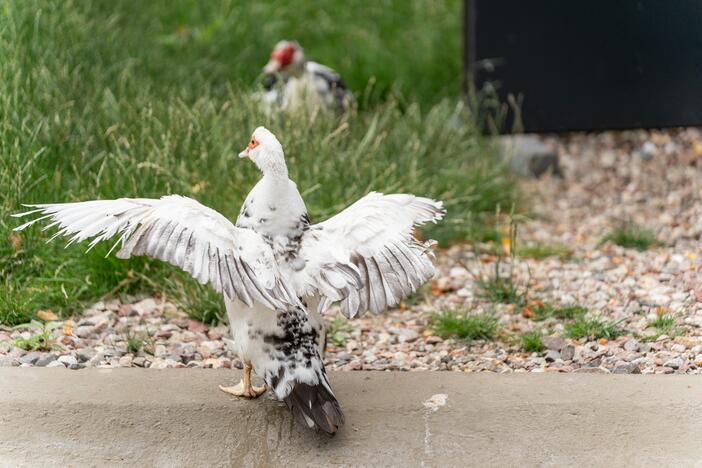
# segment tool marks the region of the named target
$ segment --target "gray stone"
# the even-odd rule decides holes
[[[57,360],[54,360],[46,365],[46,368],[50,368],[57,367],[65,368],[66,367],[64,364]]]
[[[510,135],[500,137],[499,141],[503,151],[504,156],[509,160],[513,171],[520,175],[527,177],[538,177],[549,172],[558,176],[562,175],[559,164],[557,151],[549,145],[544,143],[537,135]]]
[[[19,361],[15,358],[8,356],[0,356],[0,367],[11,367],[15,366],[19,364]]]
[[[152,313],[159,306],[153,298],[147,298],[137,303],[132,306],[134,311],[136,311],[139,315],[143,315]]]
[[[641,374],[641,370],[637,364],[631,363],[619,363],[614,369],[611,373],[618,374]]]
[[[196,346],[191,343],[186,343],[181,345],[180,344],[180,348],[179,352],[184,355],[190,355],[194,354],[197,350],[196,351]]]
[[[549,350],[545,356],[545,360],[548,362],[553,362],[559,359],[561,359],[561,356],[559,352],[554,350]]]
[[[90,325],[83,325],[76,327],[73,331],[74,335],[80,338],[87,338],[91,337],[94,333],[94,326]]]
[[[30,352],[21,357],[20,356],[20,361],[22,364],[26,364],[33,365],[38,361],[41,356],[41,353],[35,352]]]
[[[632,339],[625,342],[623,347],[626,351],[633,352],[637,351],[639,348],[639,343],[636,339]]]
[[[92,348],[83,348],[76,351],[76,357],[79,362],[84,362],[88,361],[93,358],[96,354],[96,351]]]
[[[181,355],[173,353],[170,353],[166,358],[166,359],[171,360],[175,362],[181,362],[182,359]]]
[[[134,366],[140,367],[144,367],[146,362],[146,358],[144,357],[138,356],[140,357],[135,357],[132,362]]]
[[[109,325],[109,320],[105,318],[101,318],[96,324],[94,328],[95,333],[100,333],[107,329]]]
[[[70,355],[63,355],[58,358],[58,361],[65,365],[65,366],[69,367],[74,364],[77,364],[78,362],[76,358]]]
[[[575,347],[572,345],[567,345],[562,348],[560,352],[561,358],[565,361],[573,360],[574,359],[575,351]]]
[[[669,367],[673,369],[677,369],[682,366],[683,366],[684,362],[682,358],[678,357],[667,360],[664,364],[664,367]]]
[[[131,367],[133,362],[133,356],[129,354],[128,354],[124,356],[122,356],[119,360],[119,366],[122,367]]]
[[[560,337],[556,336],[544,336],[540,338],[542,343],[547,349],[551,350],[560,351],[566,344],[564,339]]]
[[[82,369],[86,367],[85,364],[77,363],[75,364],[71,364],[69,367],[69,369],[73,370],[77,370]]]
[[[392,327],[388,330],[393,334],[398,335],[400,342],[411,342],[416,340],[419,338],[420,334],[415,330],[407,328],[400,328]]]
[[[35,365],[39,367],[44,367],[48,365],[50,363],[57,360],[57,355],[52,353],[51,353],[41,356],[35,363]]]
[[[168,352],[165,346],[160,344],[159,344],[155,346],[154,355],[155,357],[159,357],[160,358],[166,356]]]
[[[102,352],[103,356],[106,358],[118,358],[120,357],[125,353],[121,351],[113,348],[105,348]]]

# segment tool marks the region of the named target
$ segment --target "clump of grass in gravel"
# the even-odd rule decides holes
[[[147,341],[144,337],[138,335],[134,335],[130,334],[127,338],[127,351],[133,354],[136,354],[143,349]]]
[[[322,10],[279,0],[263,9],[255,2],[176,2],[34,1],[0,3],[0,284],[0,324],[26,323],[36,310],[49,308],[64,317],[105,296],[140,293],[159,294],[179,303],[195,317],[210,323],[221,318],[222,299],[169,265],[139,257],[125,262],[105,255],[110,245],[99,246],[86,255],[80,245],[65,249],[62,240],[44,243],[51,234],[34,227],[11,238],[18,221],[8,216],[21,210],[21,203],[66,202],[99,198],[158,197],[171,192],[193,197],[234,220],[246,193],[260,177],[254,166],[233,157],[247,142],[252,130],[263,123],[279,136],[285,148],[291,175],[303,194],[313,221],[321,221],[372,190],[387,192],[407,191],[444,200],[449,214],[441,224],[425,228],[424,235],[443,242],[474,237],[498,206],[511,206],[515,199],[512,176],[478,130],[456,96],[445,100],[444,84],[458,79],[459,39],[458,1],[430,9],[428,1],[393,2],[393,8],[359,6],[340,9],[341,22],[321,22],[315,31],[294,26],[307,23]],[[313,58],[329,59],[354,86],[362,103],[361,110],[340,121],[314,116],[265,116],[250,96],[252,81],[277,40],[297,32]],[[397,34],[420,41],[402,53],[377,46],[385,34]],[[255,18],[266,17],[270,7],[293,15],[260,31]],[[352,17],[393,27],[388,30],[378,29],[365,40],[366,30],[353,25]],[[372,100],[361,93],[374,66],[379,67]],[[456,52],[450,80],[444,79],[445,50]],[[432,100],[416,103],[411,91],[416,84]],[[415,67],[423,63],[434,80],[418,79]],[[359,49],[343,46],[358,39]],[[396,86],[407,94],[386,92]],[[339,58],[338,50],[356,51]]]
[[[489,276],[476,280],[475,284],[478,289],[478,297],[493,303],[512,304],[520,306],[526,303],[528,295],[528,289],[521,290],[515,282],[513,270],[516,262],[515,252],[518,248],[517,241],[517,227],[512,212],[509,219],[509,224],[500,226],[499,206],[496,218],[498,224],[494,232],[498,235],[495,245],[495,254],[497,258],[494,264],[494,272]],[[502,265],[505,260],[505,255],[509,256],[508,270],[506,274],[502,271]]]
[[[476,280],[475,283],[479,290],[477,295],[481,298],[493,303],[512,304],[519,305],[524,302],[524,295],[511,279],[502,277],[490,277],[485,279]]]
[[[611,340],[623,334],[623,331],[618,328],[615,324],[596,317],[590,318],[583,316],[579,316],[573,321],[564,325],[566,336],[575,339],[586,338],[590,340],[603,338]]]
[[[492,313],[484,313],[471,315],[460,311],[448,311],[432,316],[431,327],[437,335],[443,338],[459,338],[466,341],[479,340],[492,340],[495,336],[498,330],[498,320]]]
[[[19,338],[14,341],[13,345],[26,351],[51,350],[56,344],[53,335],[53,330],[62,325],[58,322],[53,322],[43,323],[33,320],[31,322],[25,325],[29,328],[31,335],[27,338]]]
[[[551,257],[558,257],[562,260],[569,260],[572,256],[572,251],[567,246],[559,244],[535,244],[533,245],[525,246],[517,248],[517,256],[525,258],[530,258],[540,260]]]
[[[533,314],[533,320],[538,321],[542,321],[551,318],[556,318],[562,320],[569,320],[584,316],[587,312],[587,308],[580,305],[575,305],[555,306],[549,303],[537,302],[529,306]]]
[[[354,328],[344,316],[338,316],[329,325],[327,332],[327,337],[336,347],[342,347],[346,345],[347,340]]]
[[[656,316],[658,317],[647,325],[654,328],[658,331],[660,335],[674,336],[676,333],[675,321],[673,316],[668,314],[663,314]]]
[[[542,352],[545,348],[541,340],[543,335],[541,331],[532,331],[524,333],[519,337],[519,341],[521,346],[525,351],[530,352]]]
[[[612,242],[622,247],[644,251],[648,249],[656,244],[656,238],[654,233],[650,230],[632,223],[626,223],[613,229],[613,230],[603,237],[602,243],[608,242]]]

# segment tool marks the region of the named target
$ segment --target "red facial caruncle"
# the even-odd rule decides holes
[[[277,61],[281,69],[286,67],[292,63],[294,54],[296,50],[295,44],[291,42],[287,42],[273,50],[271,55],[271,59]]]
[[[254,149],[260,145],[259,141],[252,135],[251,139],[247,146],[243,151],[239,153],[239,157],[241,158],[245,158],[249,157],[250,152],[254,150]]]

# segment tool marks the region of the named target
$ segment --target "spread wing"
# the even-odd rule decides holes
[[[433,242],[420,242],[413,235],[414,227],[429,222],[436,222],[444,216],[445,211],[441,202],[406,194],[385,195],[372,192],[329,220],[310,227],[303,240],[300,251],[307,264],[305,273],[309,276],[307,282],[317,288],[325,300],[321,301],[320,308],[324,309],[332,302],[341,300],[341,310],[349,318],[362,314],[367,310],[377,313],[397,304],[404,298],[411,294],[435,274],[430,249]]]
[[[280,278],[271,248],[259,234],[252,230],[237,228],[222,215],[192,199],[172,194],[158,199],[134,199],[100,200],[72,203],[26,205],[34,210],[12,216],[42,215],[14,229],[21,230],[45,219],[50,221],[44,230],[58,226],[58,230],[49,241],[63,235],[71,236],[68,245],[91,238],[90,249],[101,241],[119,236],[111,251],[120,246],[117,256],[123,258],[139,255],[145,255],[165,261],[186,271],[203,284],[209,283],[217,292],[224,292],[231,300],[238,299],[250,306],[256,301],[270,308],[279,309],[295,302],[295,297]]]

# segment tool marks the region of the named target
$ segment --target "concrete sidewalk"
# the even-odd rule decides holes
[[[0,466],[306,466],[598,466],[702,466],[702,379],[690,376],[524,375],[433,373],[334,373],[330,377],[348,420],[346,426],[334,439],[317,435],[295,425],[286,407],[265,397],[255,401],[239,401],[217,390],[217,384],[234,382],[239,376],[236,371],[181,369],[166,370],[98,369],[75,371],[56,369],[12,369],[0,369]],[[445,405],[432,410],[422,404],[436,393],[449,395]]]

